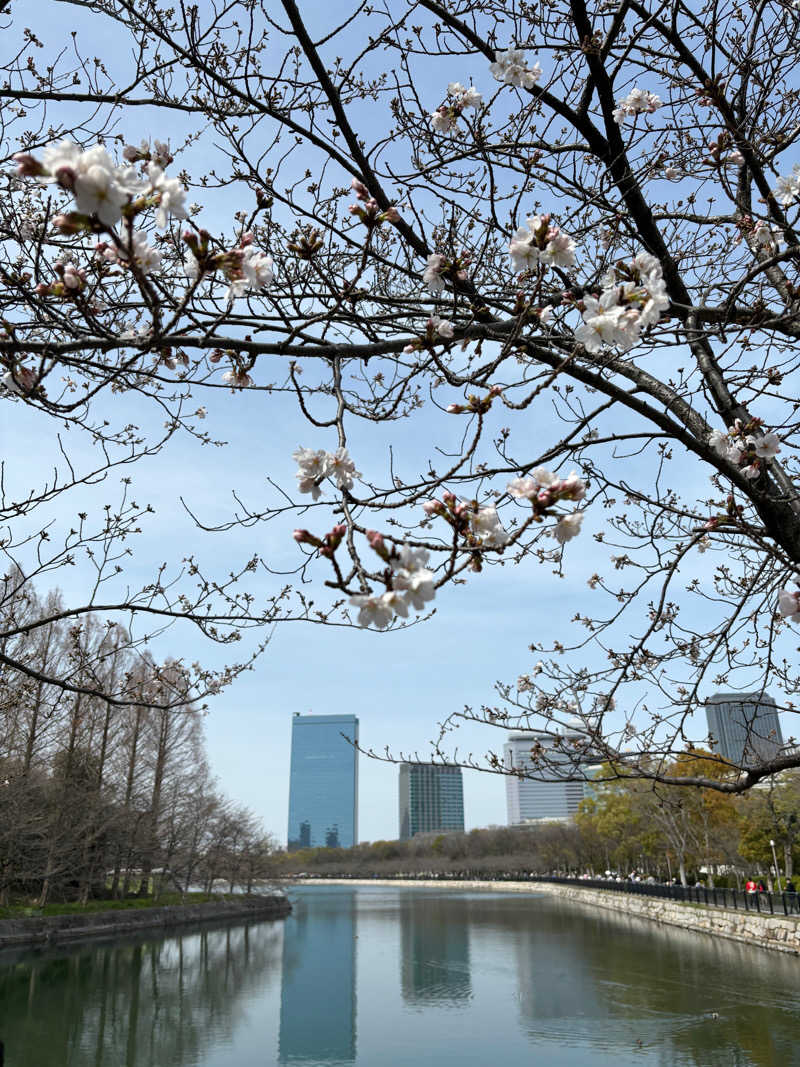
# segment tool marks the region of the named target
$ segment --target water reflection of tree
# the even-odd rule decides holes
[[[6,1044],[7,1061],[17,1067],[177,1067],[198,1062],[214,1040],[228,1040],[241,1017],[248,995],[278,975],[282,923],[261,923],[185,933],[160,940],[141,939],[106,945],[94,945],[26,954],[7,964],[0,957],[0,1036]]]

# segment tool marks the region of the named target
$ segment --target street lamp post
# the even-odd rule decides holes
[[[770,846],[772,851],[774,863],[774,867],[778,886],[778,891],[781,892],[780,881],[780,870],[779,870],[777,858],[775,850],[775,843],[773,839],[770,839]]]

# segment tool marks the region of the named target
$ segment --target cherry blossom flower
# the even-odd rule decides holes
[[[250,375],[242,369],[232,369],[225,372],[222,376],[222,381],[232,386],[232,388],[243,388],[252,386],[254,382]]]
[[[186,219],[188,215],[185,204],[186,192],[179,180],[175,178],[167,178],[162,167],[154,162],[149,162],[147,172],[152,190],[159,197],[158,208],[156,215],[156,226],[161,229],[166,228],[168,213],[178,219]]]
[[[780,446],[780,440],[777,434],[770,432],[757,437],[749,434],[746,438],[746,442],[754,450],[757,457],[761,459],[768,459],[774,457],[781,451]]]
[[[575,471],[571,471],[567,477],[561,481],[558,487],[558,494],[561,499],[568,499],[577,502],[585,498],[586,484],[578,475]]]
[[[321,495],[320,483],[328,475],[330,468],[330,454],[324,449],[316,450],[300,447],[292,454],[292,458],[298,463],[299,469],[295,475],[298,480],[298,492],[303,493],[310,493],[314,501],[318,500]]]
[[[69,262],[64,264],[61,273],[62,282],[66,288],[75,291],[80,290],[83,286],[86,280],[86,276],[85,272],[77,268],[75,264]]]
[[[461,109],[471,108],[476,109],[481,106],[482,100],[482,94],[471,85],[467,88],[458,82],[453,82],[448,85],[447,92],[448,96],[454,99],[457,106]]]
[[[37,383],[37,377],[34,371],[24,366],[18,366],[12,371],[5,372],[2,376],[2,383],[6,390],[14,394],[22,396],[30,393],[35,387]]]
[[[553,531],[553,535],[561,545],[577,536],[580,532],[581,526],[583,519],[583,512],[577,512],[577,511],[563,517],[558,523]]]
[[[493,506],[480,509],[477,513],[471,514],[470,519],[473,533],[482,544],[488,547],[502,547],[507,544],[510,538],[500,521],[497,511]]]
[[[772,191],[775,196],[784,207],[790,206],[794,201],[800,197],[800,163],[793,164],[793,173],[787,177],[779,177],[776,188]]]
[[[442,319],[438,316],[434,315],[429,320],[431,327],[438,335],[446,339],[452,339],[454,335],[454,326],[451,321]]]
[[[521,49],[509,48],[508,50],[495,52],[495,61],[489,65],[490,72],[497,81],[527,89],[532,89],[543,73],[538,61],[533,67],[528,67],[525,60],[525,52]]]
[[[436,131],[442,133],[448,133],[457,127],[460,112],[456,109],[446,105],[442,105],[430,114],[430,125]]]
[[[716,451],[724,455],[726,454],[730,444],[730,441],[727,433],[718,429],[714,429],[709,436],[708,441],[709,445]]]
[[[584,298],[583,324],[575,331],[575,338],[590,352],[600,352],[603,343],[614,344],[627,352],[639,341],[642,330],[659,321],[661,312],[670,306],[659,260],[644,251],[636,256],[623,277],[618,277],[616,270],[609,271],[602,280],[603,289],[599,298],[588,296]]]
[[[78,210],[87,215],[95,215],[106,226],[113,227],[122,216],[122,207],[141,191],[141,184],[136,177],[133,168],[117,168],[105,150],[98,145],[80,155],[76,163],[72,188]]]
[[[779,594],[778,605],[778,609],[781,615],[793,622],[800,622],[800,591],[794,591],[785,589]]]
[[[328,454],[328,468],[327,473],[333,477],[339,489],[351,490],[353,484],[353,479],[361,477],[361,472],[357,471],[353,462],[346,448],[340,447],[332,454]]]
[[[623,125],[627,117],[641,113],[651,113],[662,106],[662,102],[657,95],[639,88],[634,88],[623,101],[617,101],[617,106],[611,114],[618,125]]]
[[[409,605],[417,611],[423,611],[426,604],[435,598],[435,580],[433,572],[425,566],[430,554],[424,549],[415,550],[403,545],[400,550],[399,555],[391,560],[391,566],[394,573],[392,584],[394,590],[402,592]]]
[[[228,293],[228,300],[230,301],[249,292],[256,292],[265,287],[269,287],[274,280],[273,263],[272,257],[249,245],[243,251],[229,254],[231,262],[226,272],[230,282]]]
[[[442,271],[446,261],[444,256],[440,254],[432,254],[427,257],[427,265],[422,275],[422,279],[429,292],[436,294],[444,290],[445,284],[441,276]]]
[[[386,629],[391,623],[396,614],[404,618],[408,616],[408,606],[402,596],[393,590],[380,595],[357,595],[350,597],[350,604],[359,608],[358,623],[365,628],[373,625],[380,630]]]
[[[513,269],[519,271],[531,269],[539,263],[565,267],[573,266],[575,262],[575,241],[557,227],[550,224],[550,214],[530,216],[526,220],[526,226],[516,230],[509,246]]]
[[[623,307],[617,303],[618,295],[615,290],[607,290],[601,294],[600,299],[590,296],[584,298],[583,324],[575,331],[575,339],[591,353],[601,352],[603,343],[611,345],[616,343],[623,351],[627,351],[635,345],[639,338],[638,314],[635,310]]]
[[[149,274],[159,269],[162,262],[161,253],[147,243],[147,234],[138,230],[132,232],[131,248],[118,248],[105,242],[98,246],[98,252],[108,261],[125,265],[132,261],[143,274]]]
[[[540,487],[534,478],[530,477],[520,477],[514,479],[508,483],[507,490],[511,496],[520,499],[532,500],[536,498]]]

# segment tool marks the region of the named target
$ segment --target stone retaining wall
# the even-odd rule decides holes
[[[274,918],[284,918],[291,910],[291,905],[284,895],[263,895],[183,905],[124,909],[53,916],[0,920],[0,949],[17,945],[54,943],[69,940],[96,937],[106,937],[153,928],[167,929],[179,925],[211,921]]]
[[[683,903],[661,898],[635,895],[612,890],[587,889],[577,886],[540,882],[515,882],[392,880],[308,879],[301,882],[308,885],[321,884],[403,886],[419,888],[486,890],[506,892],[543,893],[561,897],[588,907],[599,907],[605,910],[645,918],[664,924],[792,954],[800,956],[800,921],[795,918]]]

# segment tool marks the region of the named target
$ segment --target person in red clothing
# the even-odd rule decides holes
[[[754,880],[751,879],[746,882],[746,892],[750,893],[754,893],[758,890]]]

